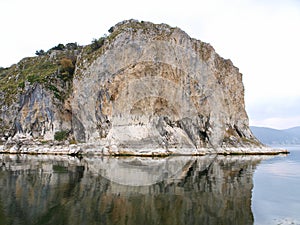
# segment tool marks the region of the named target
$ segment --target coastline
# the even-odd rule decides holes
[[[258,146],[236,147],[201,148],[154,148],[145,147],[143,148],[121,148],[116,145],[104,145],[100,143],[90,143],[68,144],[56,144],[54,143],[48,144],[38,143],[40,144],[23,145],[19,146],[17,145],[10,146],[0,145],[0,154],[21,154],[44,155],[61,155],[84,156],[134,156],[155,157],[178,156],[200,156],[212,154],[223,155],[268,155],[289,154],[289,151],[285,149],[274,148],[267,146]]]

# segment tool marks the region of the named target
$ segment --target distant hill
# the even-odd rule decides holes
[[[263,143],[269,145],[296,145],[300,144],[300,126],[281,130],[264,127],[258,127],[252,126],[250,127],[254,135]]]

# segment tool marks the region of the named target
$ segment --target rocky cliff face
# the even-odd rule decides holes
[[[231,61],[221,58],[209,44],[191,38],[179,28],[173,28],[165,24],[157,24],[131,20],[122,22],[109,29],[110,35],[97,41],[91,45],[61,52],[52,51],[42,56],[24,60],[1,73],[1,83],[3,87],[0,95],[2,136],[6,140],[20,134],[42,140],[53,140],[56,133],[64,132],[65,139],[102,146],[102,152],[124,154],[138,152],[148,152],[157,149],[167,152],[183,154],[196,154],[200,151],[220,152],[224,149],[246,147],[261,146],[249,129],[247,116],[244,103],[244,89],[241,74]],[[72,71],[62,60],[71,59],[74,67]],[[6,86],[15,78],[14,87]],[[38,66],[32,67],[33,62],[38,62]],[[39,72],[46,70],[47,74]]]
[[[74,133],[77,140],[86,141],[95,141],[104,138],[125,149],[163,147],[168,149],[181,148],[216,148],[224,146],[233,146],[238,147],[258,143],[249,129],[247,116],[244,103],[244,89],[242,81],[242,76],[229,60],[225,60],[218,55],[210,45],[191,38],[184,32],[177,28],[172,28],[164,24],[157,25],[146,22],[131,21],[122,22],[111,28],[111,33],[101,48],[92,55],[92,60],[88,60],[84,52],[79,60],[74,80],[73,98],[72,102]]]
[[[55,132],[60,131],[71,131],[72,127],[71,121],[72,115],[70,103],[69,99],[72,93],[74,66],[79,49],[72,49],[70,48],[63,51],[53,50],[45,54],[38,57],[22,59],[19,63],[0,71],[1,77],[0,84],[0,102],[1,106],[0,111],[0,134],[3,141],[10,141],[15,137],[23,137],[24,140],[53,140]],[[13,144],[17,141],[12,141]]]

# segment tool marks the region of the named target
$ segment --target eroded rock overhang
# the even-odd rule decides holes
[[[166,25],[155,25],[151,23],[132,21],[128,21],[115,26],[112,34],[113,38],[109,38],[98,52],[94,52],[93,61],[82,57],[73,82],[74,86],[74,94],[72,103],[74,135],[78,141],[89,142],[106,141],[119,149],[160,148],[172,149],[185,148],[197,149],[201,148],[240,147],[255,145],[260,146],[248,127],[248,119],[244,105],[244,89],[242,81],[242,77],[237,68],[232,65],[231,61],[222,59],[210,45],[191,38],[178,28],[172,28]]]

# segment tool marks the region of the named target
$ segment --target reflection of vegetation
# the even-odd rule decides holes
[[[0,196],[5,199],[5,215],[3,211],[0,197],[0,224],[34,224],[39,225],[44,224],[63,225],[96,224],[208,224],[207,220],[211,224],[253,224],[253,217],[251,209],[251,203],[252,175],[259,160],[249,157],[232,157],[216,156],[216,158],[208,157],[198,157],[193,160],[189,159],[180,173],[169,180],[165,180],[148,186],[125,186],[112,182],[101,176],[111,167],[101,167],[97,168],[97,164],[103,163],[103,159],[93,159],[90,165],[88,159],[84,164],[88,170],[84,174],[85,168],[81,162],[77,164],[74,160],[52,161],[31,161],[27,160],[23,162],[24,169],[12,172],[13,176],[7,174],[7,177],[0,177],[1,191]],[[172,160],[167,162],[170,167],[176,166]],[[33,166],[31,170],[27,170],[29,164]],[[98,175],[92,171],[99,171]],[[22,164],[20,159],[18,166]],[[19,197],[15,195],[19,192]]]
[[[53,167],[52,167],[54,172],[57,173],[67,173],[68,172],[68,168],[63,166],[57,165],[53,165]]]
[[[3,205],[0,197],[0,224],[4,224],[2,225],[6,224],[10,224],[8,221],[8,219],[4,211]]]
[[[49,224],[58,225],[62,225],[69,224],[68,221],[68,217],[69,217],[67,209],[64,205],[60,204],[58,204],[54,206],[47,210],[48,211],[44,214],[39,218],[38,218],[34,224],[35,225]]]

